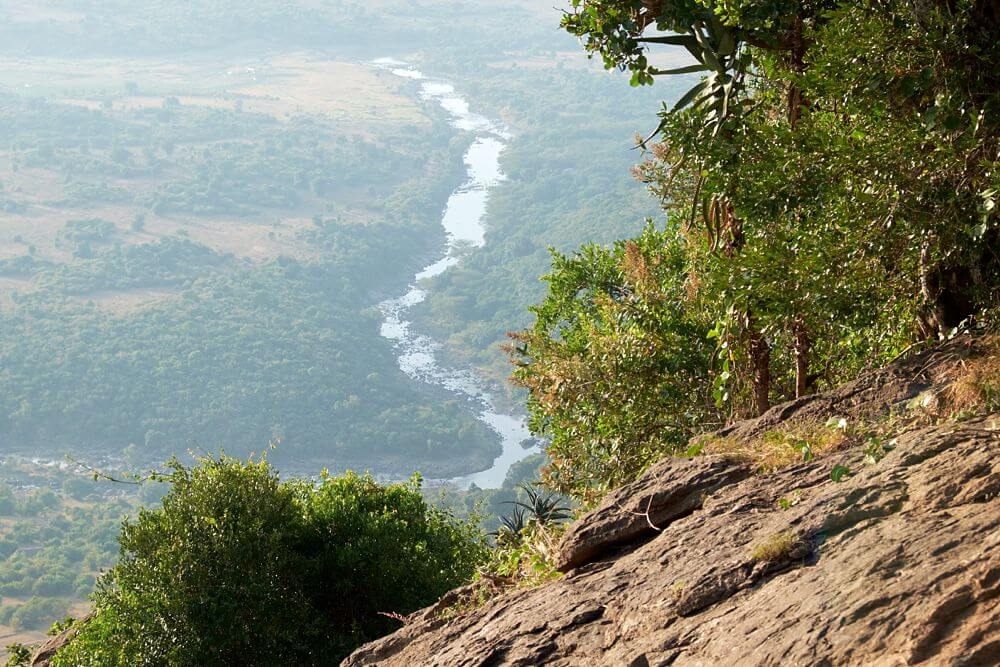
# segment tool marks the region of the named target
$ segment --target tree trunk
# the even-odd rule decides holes
[[[759,417],[770,408],[770,400],[769,396],[771,384],[770,361],[770,348],[765,338],[755,325],[752,315],[748,313],[746,317],[746,326],[749,343],[748,347],[752,370],[752,382],[756,412]]]
[[[807,394],[809,389],[809,360],[811,345],[811,341],[802,316],[797,316],[793,325],[794,331],[795,382],[795,397],[799,398]]]

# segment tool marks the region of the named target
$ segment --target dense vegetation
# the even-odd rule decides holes
[[[534,327],[518,335],[513,349],[517,381],[529,389],[534,429],[552,437],[548,482],[585,500],[631,478],[657,455],[684,450],[690,435],[730,419],[763,413],[775,402],[814,392],[891,358],[918,341],[994,322],[1000,293],[1000,230],[996,215],[998,127],[998,19],[987,2],[928,3],[772,2],[640,2],[636,0],[576,0],[563,24],[608,66],[629,70],[636,86],[673,72],[655,68],[646,50],[661,45],[684,46],[694,60],[680,72],[703,71],[705,77],[672,108],[665,107],[636,174],[663,199],[667,223],[611,250],[589,248],[570,256],[558,256]]]
[[[96,614],[56,661],[56,665],[117,665],[186,664],[213,665],[288,663],[317,665],[334,663],[362,641],[381,635],[399,624],[391,617],[418,609],[470,577],[484,556],[484,545],[475,527],[427,505],[419,492],[419,480],[383,487],[369,477],[321,475],[320,482],[282,481],[264,460],[241,461],[224,457],[200,459],[193,468],[176,463],[161,479],[172,484],[159,509],[145,509],[121,528],[121,560],[98,583],[95,595]]]
[[[0,623],[7,637],[34,639],[39,631],[70,614],[80,614],[99,574],[114,564],[118,551],[118,535],[122,516],[134,512],[139,502],[154,503],[162,492],[160,485],[150,484],[138,492],[132,488],[98,483],[76,471],[5,457],[0,468],[0,519],[4,528],[0,541]]]

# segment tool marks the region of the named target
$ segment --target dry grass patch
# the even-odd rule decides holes
[[[727,456],[754,463],[760,473],[769,473],[838,450],[849,440],[843,429],[816,422],[792,424],[768,431],[758,438],[748,442],[728,437],[706,437],[700,442],[703,452]]]
[[[299,113],[318,114],[340,121],[351,121],[357,124],[356,129],[368,129],[375,123],[426,125],[428,120],[416,101],[402,92],[406,83],[398,78],[365,65],[324,59],[307,53],[295,53],[275,57],[259,65],[254,82],[229,90],[242,98],[245,109],[285,119]]]
[[[944,398],[949,411],[953,414],[989,412],[1000,410],[1000,336],[993,336],[986,342],[986,353],[962,362],[959,368],[959,374],[949,385],[944,394]]]
[[[803,545],[803,541],[796,533],[789,531],[783,531],[775,534],[767,538],[762,542],[755,545],[750,554],[752,559],[756,561],[778,561],[788,557]]]

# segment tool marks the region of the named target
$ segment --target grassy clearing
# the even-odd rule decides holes
[[[0,58],[0,89],[27,95],[49,97],[61,102],[93,109],[106,108],[117,111],[160,108],[167,97],[175,97],[182,105],[232,109],[238,104],[246,111],[286,119],[303,114],[321,116],[334,121],[345,134],[368,135],[382,126],[425,125],[429,122],[418,102],[404,91],[405,81],[366,65],[325,59],[305,52],[300,52],[259,59],[192,59],[179,62],[150,59],[102,59]]]
[[[254,82],[230,89],[243,100],[244,110],[255,111],[285,119],[300,113],[319,114],[339,122],[366,125],[383,123],[424,125],[428,121],[412,98],[406,97],[401,91],[405,83],[396,77],[364,65],[314,58],[308,54],[299,53],[280,56],[267,61],[256,72]]]
[[[175,297],[179,294],[179,290],[163,288],[149,288],[145,289],[134,289],[113,291],[109,290],[92,293],[73,298],[77,302],[85,304],[92,304],[101,311],[113,315],[120,316],[155,305],[164,301]]]

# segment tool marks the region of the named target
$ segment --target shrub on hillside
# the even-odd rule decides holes
[[[243,461],[222,457],[201,459],[193,468],[174,462],[168,478],[172,485],[160,508],[143,510],[136,519],[122,525],[120,562],[98,582],[95,594],[96,614],[58,657],[56,665],[219,664],[333,664],[357,645],[392,630],[397,623],[383,613],[407,614],[437,599],[444,592],[470,578],[486,550],[477,529],[425,504],[419,492],[419,478],[408,484],[379,485],[369,476],[322,477],[317,484],[306,481],[282,482],[266,461]]]

